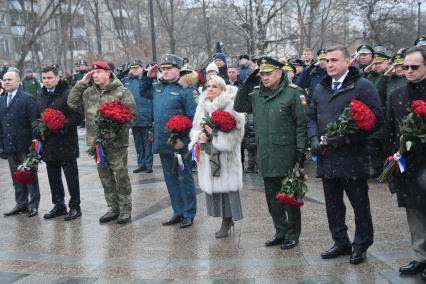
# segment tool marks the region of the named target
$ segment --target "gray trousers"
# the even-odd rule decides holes
[[[15,197],[16,205],[20,208],[38,208],[40,200],[40,193],[38,181],[37,179],[36,182],[32,184],[25,184],[17,183],[13,181],[15,192]],[[7,157],[11,173],[16,172],[17,168],[26,158],[26,154],[22,153],[18,153],[20,154],[8,155]]]
[[[412,247],[416,254],[417,261],[426,263],[426,214],[420,210],[412,209],[406,209],[407,215],[407,219],[409,228],[411,235],[411,239]]]

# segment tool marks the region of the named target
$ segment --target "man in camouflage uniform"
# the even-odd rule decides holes
[[[104,189],[104,194],[108,208],[108,212],[99,219],[99,223],[105,223],[117,219],[117,224],[123,224],[131,221],[131,211],[132,207],[131,186],[128,171],[127,164],[129,132],[130,125],[126,125],[122,130],[117,133],[110,132],[107,138],[106,145],[102,145],[104,149],[107,165],[103,167],[98,164],[97,168],[102,185]],[[86,74],[83,79],[77,82],[75,86],[70,92],[68,99],[68,104],[71,108],[76,109],[83,103],[87,124],[86,141],[89,147],[93,146],[96,140],[95,117],[99,108],[103,103],[115,100],[120,100],[122,104],[127,105],[136,116],[136,105],[132,95],[115,76],[106,62],[98,61],[91,64],[91,71]],[[94,85],[88,85],[93,77]]]

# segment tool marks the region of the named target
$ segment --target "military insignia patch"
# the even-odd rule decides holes
[[[307,105],[306,96],[302,94],[300,95],[299,96],[300,100],[302,104],[303,105]]]

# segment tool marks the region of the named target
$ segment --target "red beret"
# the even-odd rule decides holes
[[[109,65],[105,62],[103,61],[97,61],[93,62],[90,66],[91,71],[92,70],[97,69],[110,70],[110,69]]]

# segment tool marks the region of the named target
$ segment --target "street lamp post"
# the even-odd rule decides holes
[[[152,58],[153,62],[157,62],[156,47],[156,37],[155,30],[154,13],[153,4],[153,0],[151,0],[149,1],[150,19],[151,32],[152,50]]]
[[[421,35],[421,26],[420,22],[421,8],[421,3],[419,0],[418,5],[418,37],[422,36]]]

